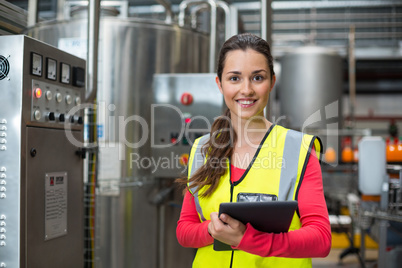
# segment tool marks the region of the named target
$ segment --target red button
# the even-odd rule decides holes
[[[36,98],[39,98],[37,99],[41,98],[42,94],[42,90],[40,88],[36,88],[34,92]]]
[[[192,94],[188,93],[183,93],[181,97],[181,103],[184,105],[188,105],[192,104],[193,100],[193,98]]]

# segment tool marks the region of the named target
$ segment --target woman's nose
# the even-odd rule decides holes
[[[250,81],[246,80],[245,79],[244,83],[242,83],[241,87],[240,92],[246,96],[253,95],[254,91],[253,90],[252,83]]]

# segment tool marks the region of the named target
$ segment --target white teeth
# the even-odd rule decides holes
[[[254,101],[252,100],[240,100],[238,101],[240,104],[247,105],[254,103]]]

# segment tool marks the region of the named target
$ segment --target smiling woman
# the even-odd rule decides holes
[[[245,51],[241,50],[236,50],[228,52],[222,74],[222,77],[217,77],[216,82],[220,91],[223,95],[227,106],[231,112],[231,116],[232,120],[237,118],[247,120],[257,116],[263,117],[265,108],[269,98],[269,94],[275,84],[276,76],[271,74],[267,60],[258,52],[252,49],[246,49]]]
[[[329,252],[331,244],[331,234],[327,209],[323,193],[322,179],[319,159],[321,155],[321,142],[317,137],[286,129],[270,122],[264,117],[264,109],[268,102],[270,93],[276,80],[273,68],[273,61],[268,43],[255,35],[243,34],[234,36],[225,42],[220,52],[218,64],[216,82],[228,108],[225,114],[216,120],[212,126],[211,133],[196,140],[193,145],[188,164],[188,177],[178,180],[186,189],[181,214],[177,228],[177,239],[182,246],[198,248],[192,267],[312,267],[311,257],[325,257]],[[223,202],[240,202],[239,197],[248,195],[270,196],[271,200],[288,201],[298,201],[298,209],[293,218],[288,232],[279,234],[258,231],[249,223],[244,224],[226,214],[218,215],[219,205]],[[215,239],[232,246],[233,251],[215,251],[212,246]]]

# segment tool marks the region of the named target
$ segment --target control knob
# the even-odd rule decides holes
[[[52,100],[53,96],[52,92],[50,91],[46,91],[45,95],[47,100],[49,101]]]
[[[72,97],[69,95],[68,94],[65,98],[66,102],[68,105],[72,103]]]
[[[56,100],[59,104],[61,102],[63,98],[61,93],[56,93],[56,97],[55,95],[56,99]]]
[[[34,116],[35,120],[39,121],[41,118],[41,111],[39,110],[35,110],[34,112]]]

